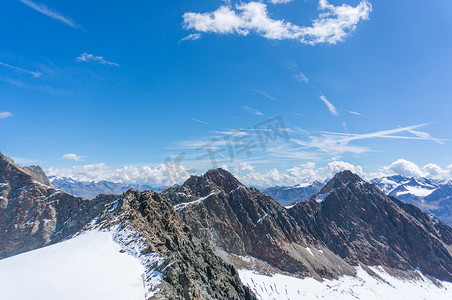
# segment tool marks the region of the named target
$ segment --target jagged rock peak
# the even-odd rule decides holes
[[[15,165],[15,163],[13,159],[5,155],[0,151],[0,161],[1,163],[6,165],[10,164]]]
[[[214,183],[219,187],[223,187],[226,188],[232,186],[235,188],[239,186],[243,186],[243,184],[239,182],[240,181],[233,176],[230,172],[221,168],[217,168],[215,169],[211,169],[206,172],[203,176],[205,178],[212,181]]]
[[[337,182],[345,184],[362,182],[364,181],[361,177],[355,174],[349,170],[344,170],[334,175],[334,177],[329,181],[331,182],[332,181],[337,183]]]
[[[222,192],[228,193],[240,187],[244,187],[244,185],[237,180],[230,172],[221,168],[208,170],[204,175],[200,176],[192,176],[188,179],[185,182],[181,187],[184,191],[186,193],[193,196],[202,197],[207,195],[213,192],[215,193]]]
[[[347,187],[351,187],[352,185],[356,185],[365,183],[365,181],[360,177],[349,170],[344,170],[334,175],[332,179],[328,181],[319,193],[319,194],[323,195],[339,189]]]
[[[20,166],[15,163],[13,159],[7,156],[0,152],[0,170],[3,173],[2,177],[12,176],[16,176],[16,173],[20,173],[24,180],[33,180],[37,182],[48,186],[53,187],[50,182],[47,176],[40,166],[36,166],[34,165],[26,167],[27,166]],[[29,175],[28,179],[26,175]]]

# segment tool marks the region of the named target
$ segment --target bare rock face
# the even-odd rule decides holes
[[[299,203],[289,210],[290,214],[317,239],[326,245],[329,249],[343,258],[351,264],[381,265],[402,270],[408,270],[418,268],[424,273],[443,280],[452,281],[451,228],[430,215],[424,213],[412,205],[403,203],[386,195],[373,185],[364,181],[358,176],[348,171],[344,171],[335,175],[333,179],[329,181],[321,191],[306,202]]]
[[[40,167],[22,167],[15,165],[11,159],[0,153],[0,259],[58,242],[80,230],[86,223],[103,210],[105,204],[113,199],[108,196],[100,197],[92,201],[85,200],[54,189]]]
[[[159,262],[149,266],[152,270],[163,274],[163,278],[157,293],[152,295],[152,299],[237,299],[252,300],[256,297],[242,284],[234,267],[226,263],[220,258],[214,254],[212,250],[193,235],[188,227],[181,224],[171,204],[157,193],[152,191],[139,192],[131,189],[120,197],[114,204],[113,209],[109,208],[94,221],[88,225],[85,230],[96,227],[102,230],[108,230],[112,228],[125,228],[129,231],[134,231],[140,239],[144,239],[144,247],[138,255],[149,255],[160,258]]]
[[[255,189],[244,186],[227,171],[220,169],[208,171],[204,176],[193,176],[181,186],[165,190],[162,194],[172,201],[182,222],[191,227],[195,235],[216,249],[241,256],[251,256],[261,260],[280,270],[299,276],[329,277],[350,272],[349,265],[380,265],[406,272],[419,268],[423,273],[444,280],[452,280],[452,247],[451,228],[434,217],[424,213],[415,207],[387,196],[377,188],[349,171],[339,173],[308,201],[298,203],[290,209],[285,209],[274,200]],[[306,249],[315,253],[307,254]],[[339,265],[339,270],[333,267]]]
[[[312,235],[302,230],[293,217],[279,204],[270,197],[262,193],[257,189],[244,186],[230,173],[222,169],[209,170],[204,176],[192,176],[181,186],[168,189],[162,192],[163,196],[171,200],[182,222],[191,227],[194,234],[215,249],[240,256],[250,256],[264,261],[277,269],[299,276],[325,277],[333,278],[343,274],[354,275],[354,270],[341,259],[328,250],[323,248]],[[312,255],[312,251],[316,251],[316,255]]]

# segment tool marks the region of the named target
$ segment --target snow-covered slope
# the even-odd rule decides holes
[[[145,288],[143,282],[145,270],[138,259],[122,251],[120,245],[113,241],[112,234],[107,232],[91,231],[78,237],[53,245],[0,260],[0,291],[2,300],[58,300],[73,299],[96,300],[100,299],[119,300],[129,299],[134,300],[145,300]]]
[[[350,299],[378,300],[393,299],[407,299],[411,300],[424,299],[447,300],[452,299],[452,283],[447,282],[443,282],[441,287],[436,285],[431,281],[418,272],[418,279],[403,279],[394,277],[390,275],[381,267],[374,267],[370,268],[381,278],[373,277],[360,267],[357,267],[357,277],[344,276],[337,280],[325,280],[321,282],[311,278],[302,279],[278,274],[271,276],[258,275],[249,270],[239,270],[241,281],[250,288],[260,300],[272,300],[331,299],[335,300]]]

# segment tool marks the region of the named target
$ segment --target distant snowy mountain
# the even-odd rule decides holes
[[[405,177],[400,175],[393,175],[373,179],[369,181],[386,194],[406,203],[413,204],[425,212],[429,213],[436,217],[450,226],[452,226],[452,180],[440,180],[424,178]],[[314,194],[318,193],[323,186],[323,183],[317,181],[310,184],[297,185],[293,186],[278,186],[267,188],[262,192],[270,196],[284,206],[290,206],[297,202],[309,200]]]
[[[284,206],[288,206],[293,204],[296,202],[309,200],[313,195],[319,192],[324,185],[325,184],[319,181],[315,181],[310,184],[303,184],[292,186],[280,186],[270,187],[264,190],[263,189],[263,193],[270,196]]]
[[[56,188],[73,195],[87,199],[91,199],[95,198],[98,194],[112,194],[119,195],[125,192],[131,188],[140,191],[148,190],[159,191],[163,190],[163,187],[154,187],[147,185],[128,184],[109,182],[111,181],[78,181],[71,178],[50,176],[49,178],[52,185]]]
[[[439,180],[423,178],[406,177],[398,175],[392,175],[394,176],[380,177],[370,181],[385,193],[406,203],[412,204],[418,207],[425,212],[430,213],[447,224],[452,225],[452,180]]]

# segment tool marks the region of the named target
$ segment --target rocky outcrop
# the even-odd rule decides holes
[[[163,274],[161,283],[158,287],[158,291],[152,295],[152,299],[255,299],[254,295],[242,284],[234,267],[226,263],[220,258],[214,254],[212,250],[193,235],[188,227],[180,223],[170,203],[158,194],[152,191],[139,192],[131,189],[120,197],[114,204],[113,208],[108,208],[93,222],[88,225],[84,230],[90,230],[94,228],[102,230],[118,230],[121,237],[125,235],[121,233],[122,229],[135,232],[137,236],[128,242],[133,243],[139,238],[143,240],[145,246],[137,256],[159,257],[154,264],[147,266],[153,273],[157,272]]]
[[[311,235],[301,228],[287,210],[270,197],[262,193],[257,189],[244,186],[230,173],[222,169],[209,170],[204,176],[192,176],[183,185],[165,190],[162,195],[172,201],[182,222],[192,228],[194,234],[216,250],[240,256],[250,256],[263,261],[280,270],[299,276],[325,277],[332,278],[344,274],[353,274],[354,270],[341,259],[325,248]]]
[[[308,201],[296,204],[289,212],[301,227],[307,228],[310,234],[348,262],[354,265],[361,263],[368,265],[381,265],[402,270],[408,270],[418,268],[424,273],[443,280],[452,281],[451,228],[438,220],[422,212],[412,205],[406,204],[387,196],[376,187],[349,171],[345,171],[335,175],[333,179],[328,182],[322,190]]]
[[[77,232],[90,220],[102,211],[106,203],[113,200],[111,196],[103,196],[91,201],[76,197],[53,188],[40,167],[21,167],[17,165],[9,158],[0,153],[0,258],[6,257],[48,245],[60,241]]]

